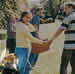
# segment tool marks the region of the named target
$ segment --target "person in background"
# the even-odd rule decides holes
[[[18,70],[20,74],[28,74],[26,68],[29,58],[29,48],[30,50],[32,46],[31,45],[32,42],[41,44],[46,43],[47,43],[47,41],[43,41],[36,38],[32,36],[32,35],[28,26],[29,23],[31,19],[31,16],[29,12],[24,12],[21,14],[21,18],[20,23],[19,21],[16,25],[16,48],[15,53],[17,56],[19,60],[18,63]]]
[[[39,34],[40,21],[40,17],[42,14],[42,8],[37,8],[36,10],[36,14],[32,17],[31,24],[35,27],[36,31],[36,36],[39,40],[40,39]]]
[[[66,17],[64,19],[62,24],[61,25],[61,26],[57,31],[52,37],[50,41],[50,43],[51,45],[53,41],[64,31],[66,31],[64,33],[65,35],[64,48],[61,59],[60,70],[60,74],[67,74],[67,67],[69,62],[70,62],[72,70],[72,73],[70,74],[75,74],[75,2],[67,2],[66,4],[65,2],[64,8],[65,14],[66,12]]]
[[[9,18],[9,22],[7,30],[7,37],[6,46],[7,52],[12,53],[16,52],[15,51],[16,45],[16,19],[14,15],[10,15]]]
[[[32,34],[33,36],[39,39],[40,39],[39,34],[40,21],[40,17],[42,13],[42,9],[41,8],[37,8],[36,10],[36,14],[32,17],[31,23],[34,27],[36,31],[34,31],[36,32]],[[31,62],[32,68],[36,63],[38,59],[39,55],[40,54],[36,54],[32,53],[32,50],[29,58],[30,64]],[[36,49],[35,48],[35,50],[36,50]]]

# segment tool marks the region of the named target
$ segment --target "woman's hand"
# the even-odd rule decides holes
[[[49,48],[50,45],[48,40],[46,41],[44,41],[43,45],[47,46]]]

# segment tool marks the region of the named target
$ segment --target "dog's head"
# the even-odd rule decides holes
[[[18,64],[17,56],[14,54],[9,54],[8,56],[4,58],[3,62],[5,65],[6,66],[10,68],[11,67],[17,69],[17,62]]]
[[[16,59],[17,61],[17,58],[15,54],[9,54],[8,56],[4,58],[3,62],[6,64],[6,63],[11,64],[13,64]]]

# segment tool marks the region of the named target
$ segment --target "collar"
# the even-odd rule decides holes
[[[75,10],[73,10],[72,13],[75,13]]]
[[[74,9],[71,13],[66,15],[66,17],[67,17],[73,13],[75,13],[75,11]]]

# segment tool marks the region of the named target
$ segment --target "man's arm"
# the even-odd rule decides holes
[[[32,20],[31,24],[32,23],[35,29],[36,36],[39,40],[40,39],[37,26],[38,20],[39,19],[35,16],[33,16]]]
[[[35,29],[36,36],[39,40],[40,39],[39,34],[37,29],[37,25],[35,24],[33,24],[33,25]]]
[[[39,40],[40,39],[38,31],[36,31],[36,36]]]
[[[50,45],[53,41],[55,39],[65,30],[69,28],[69,25],[71,20],[71,16],[67,16],[69,17],[65,17],[61,25],[61,26],[53,36],[51,39],[50,41],[49,39],[49,43]]]
[[[52,44],[53,41],[65,30],[61,28],[59,28],[49,41],[49,44]]]

